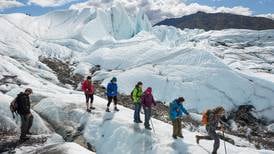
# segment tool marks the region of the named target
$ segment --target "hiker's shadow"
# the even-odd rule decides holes
[[[177,151],[178,154],[187,154],[192,153],[188,151],[188,148],[190,145],[182,141],[184,140],[181,139],[177,139],[175,140],[171,143],[171,147],[176,151]]]
[[[105,122],[110,121],[114,118],[115,114],[115,112],[105,112],[104,116],[103,117],[101,125],[103,125]]]

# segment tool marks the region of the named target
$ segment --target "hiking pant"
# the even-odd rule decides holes
[[[134,122],[140,122],[141,121],[140,116],[141,107],[141,103],[135,103],[135,107],[134,116]]]
[[[150,127],[150,123],[151,113],[151,107],[145,107],[144,110],[145,117],[145,121],[144,126],[147,127],[145,128]]]
[[[208,136],[198,136],[199,139],[214,140],[213,151],[212,153],[217,153],[217,149],[218,150],[220,146],[220,142],[219,135],[215,132],[217,131],[213,130],[207,129],[208,133]]]
[[[29,134],[29,131],[32,125],[33,121],[33,117],[32,115],[28,116],[29,115],[21,115],[23,114],[20,115],[21,119],[21,137],[25,137],[28,132]]]
[[[108,96],[108,102],[107,107],[109,107],[113,99],[115,107],[117,104],[117,96]]]
[[[183,121],[179,118],[176,118],[176,119],[172,121],[173,129],[173,136],[182,136],[182,126],[181,121]]]
[[[91,104],[92,104],[94,99],[94,95],[93,94],[89,94],[85,93],[86,101],[87,105],[89,103],[89,99]]]

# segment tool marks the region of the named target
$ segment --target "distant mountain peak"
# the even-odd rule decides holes
[[[185,16],[183,16],[179,18],[174,18],[166,19],[156,24],[157,25],[165,25],[172,26],[183,29],[185,28],[196,29],[212,30],[233,29],[242,29],[261,30],[274,29],[274,20],[262,17],[256,17],[240,15],[228,13],[207,13],[200,11],[197,12],[197,13]]]

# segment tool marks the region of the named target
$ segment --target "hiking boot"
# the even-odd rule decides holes
[[[171,136],[175,139],[177,139],[177,136],[175,135]]]
[[[30,139],[30,137],[24,136],[20,136],[20,141],[25,141],[29,139]]]
[[[90,110],[94,110],[96,108],[94,107],[90,107]]]
[[[145,129],[150,130],[152,130],[152,128],[148,126],[149,127],[145,127]]]
[[[91,110],[89,109],[85,110],[88,112],[91,112]]]
[[[196,143],[199,144],[200,137],[198,135],[194,136],[196,137]]]
[[[140,120],[136,123],[142,123],[144,122]]]
[[[32,133],[31,132],[27,132],[26,135],[32,135]]]
[[[107,107],[106,112],[110,112],[109,107],[108,109]]]
[[[114,111],[118,111],[117,112],[120,110],[116,107],[115,106]]]
[[[180,135],[177,137],[184,138],[184,136],[182,135]]]

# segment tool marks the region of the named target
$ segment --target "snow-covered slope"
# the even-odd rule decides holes
[[[257,116],[263,116],[273,121],[274,103],[274,93],[273,70],[273,40],[274,30],[262,31],[230,30],[205,32],[201,30],[180,30],[167,26],[152,27],[142,10],[135,16],[130,15],[119,5],[109,8],[95,8],[79,10],[67,10],[51,12],[45,15],[37,17],[31,17],[21,14],[0,15],[0,92],[0,100],[6,100],[0,107],[1,113],[6,111],[10,100],[26,87],[31,87],[34,91],[33,101],[38,104],[34,107],[35,111],[54,124],[64,124],[68,130],[75,130],[82,124],[85,128],[85,138],[95,146],[99,153],[108,153],[112,152],[119,153],[132,153],[146,150],[150,153],[158,153],[162,151],[169,153],[182,153],[186,151],[196,153],[206,153],[203,149],[195,144],[193,137],[195,133],[184,130],[186,138],[184,141],[173,141],[170,137],[170,125],[155,120],[156,134],[135,132],[144,129],[131,124],[132,111],[124,108],[118,113],[109,115],[104,113],[105,101],[97,97],[95,103],[98,108],[91,116],[83,112],[84,102],[82,94],[67,87],[62,86],[53,71],[38,59],[42,57],[56,58],[72,65],[75,72],[86,76],[93,65],[100,65],[102,69],[94,74],[93,80],[103,80],[102,85],[106,85],[112,76],[117,76],[120,93],[129,94],[137,81],[143,81],[146,88],[150,85],[157,100],[168,102],[179,96],[184,96],[186,100],[186,107],[193,112],[201,112],[208,108],[222,105],[228,110],[242,104],[253,104],[259,112]],[[1,124],[0,128],[18,130],[18,125],[5,113],[0,116]],[[258,151],[248,148],[238,148],[229,144],[230,153],[272,152],[266,151]],[[36,118],[37,130],[44,125],[38,114]],[[9,79],[8,84],[3,82],[6,78],[14,75],[18,78]],[[209,141],[201,144],[209,151]],[[104,118],[112,118],[111,121],[103,122]],[[257,76],[262,75],[259,71],[264,71],[263,78]],[[136,144],[143,148],[135,149]],[[17,83],[21,83],[20,87]]]
[[[263,31],[231,30],[205,32],[201,30],[188,30],[182,31],[172,27],[161,26],[152,28],[142,10],[134,19],[119,5],[108,8],[95,8],[79,10],[67,10],[52,12],[39,17],[31,17],[20,14],[0,15],[2,33],[0,39],[1,52],[4,62],[10,57],[18,59],[32,59],[36,68],[46,67],[37,60],[39,56],[56,58],[77,64],[75,72],[87,75],[90,66],[99,65],[104,69],[96,74],[95,79],[104,79],[103,86],[113,76],[118,76],[119,89],[121,93],[129,94],[135,83],[140,80],[144,81],[145,86],[152,86],[157,100],[168,102],[181,95],[185,97],[188,103],[187,107],[196,111],[201,112],[207,108],[223,104],[227,109],[231,109],[240,104],[252,104],[259,110],[259,114],[273,120],[272,113],[274,109],[274,83],[270,80],[263,80],[252,77],[255,73],[254,68],[261,70],[270,70],[267,75],[273,79],[271,72],[273,65],[273,30]],[[51,73],[42,78],[48,78],[57,83]],[[17,74],[18,71],[12,71],[8,69],[9,74]],[[237,72],[234,68],[238,68],[245,71]],[[2,65],[2,70],[8,66]]]

